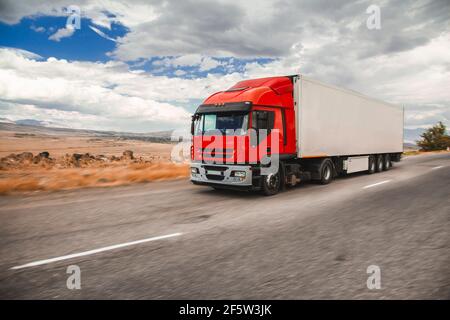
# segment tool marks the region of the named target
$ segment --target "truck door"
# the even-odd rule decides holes
[[[278,108],[269,108],[259,107],[253,111],[251,117],[251,127],[258,133],[261,129],[265,129],[268,135],[265,137],[258,134],[258,137],[257,144],[266,143],[268,148],[265,150],[260,150],[259,159],[267,154],[271,154],[273,145],[273,143],[278,143],[278,149],[281,154],[283,151],[283,132],[282,128],[283,126],[282,121],[281,110]],[[279,141],[271,141],[271,139],[267,139],[267,136],[270,135],[273,129],[279,129]],[[263,152],[266,154],[262,154]]]

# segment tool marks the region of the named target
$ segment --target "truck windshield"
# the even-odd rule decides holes
[[[225,134],[227,130],[239,130],[239,134],[243,134],[247,131],[248,125],[248,113],[244,113],[219,113],[197,114],[194,120],[195,131],[194,135],[208,135],[213,134],[219,130],[223,134]]]

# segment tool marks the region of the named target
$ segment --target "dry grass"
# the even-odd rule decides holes
[[[19,154],[23,152],[31,152],[35,155],[46,150],[54,161],[44,161],[34,165],[23,161],[13,161],[11,165],[0,165],[0,194],[10,194],[34,191],[52,191],[91,187],[108,187],[163,180],[184,178],[189,176],[189,166],[170,163],[170,155],[173,145],[169,144],[130,140],[122,140],[117,138],[93,136],[75,132],[67,133],[32,127],[18,127],[19,131],[0,130],[0,158],[6,157],[12,153]],[[64,159],[65,155],[80,154],[103,155],[109,158],[115,156],[120,158],[124,150],[132,150],[136,156],[136,160],[96,161],[81,162],[77,167],[68,165]],[[48,130],[43,134],[42,130]]]
[[[173,145],[169,144],[130,140],[121,140],[116,138],[84,136],[45,135],[30,131],[30,133],[20,133],[0,130],[0,158],[8,155],[12,153],[31,152],[34,154],[44,151],[48,151],[53,158],[63,157],[67,153],[81,153],[102,154],[107,156],[116,155],[120,155],[125,150],[132,150],[137,154],[143,157],[148,161],[152,155],[152,160],[165,161],[170,161],[170,155]]]
[[[189,176],[189,166],[170,163],[140,163],[136,164],[120,165],[114,166],[90,168],[66,168],[62,169],[56,168],[47,169],[37,168],[26,168],[18,170],[1,171],[0,175],[0,194],[8,194],[29,191],[35,191],[39,190],[46,191],[62,190],[91,187],[109,187],[162,180],[184,178]]]
[[[402,155],[407,156],[419,155],[428,154],[446,153],[449,153],[450,151],[445,150],[431,151],[427,151],[413,150],[409,150],[402,153],[404,154]]]

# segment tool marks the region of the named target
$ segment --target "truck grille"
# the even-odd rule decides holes
[[[217,149],[211,148],[204,148],[203,150],[202,148],[203,156],[209,158],[209,157],[213,157],[217,158],[218,157],[226,159],[227,158],[232,158],[233,156],[233,149],[223,149],[215,148]]]
[[[206,170],[210,170],[223,172],[227,170],[227,167],[225,166],[213,166],[205,165],[202,167]]]
[[[218,176],[220,175],[209,175],[207,174],[206,176],[208,180],[211,180],[220,181],[224,180],[224,176],[222,175]]]

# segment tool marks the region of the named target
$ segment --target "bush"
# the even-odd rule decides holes
[[[450,147],[450,136],[447,135],[446,126],[441,122],[440,122],[431,128],[427,129],[427,131],[421,134],[421,140],[417,141],[416,140],[417,144],[423,151],[444,150]]]

